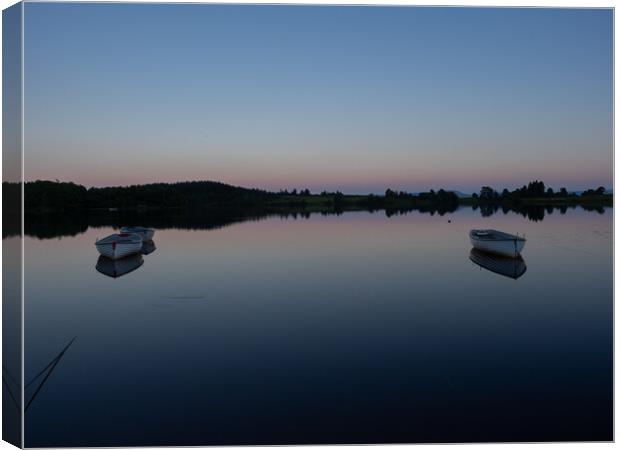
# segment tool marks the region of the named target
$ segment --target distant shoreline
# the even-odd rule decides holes
[[[535,181],[511,192],[505,189],[500,193],[487,186],[482,187],[480,193],[467,197],[459,197],[455,192],[442,189],[414,194],[387,189],[384,195],[347,195],[340,192],[324,192],[315,195],[308,190],[271,192],[258,189],[250,189],[209,181],[166,183],[104,188],[88,188],[74,183],[47,181],[25,182],[24,189],[25,195],[24,208],[26,212],[42,214],[74,210],[93,211],[136,211],[176,209],[197,209],[218,207],[240,209],[267,209],[306,212],[330,212],[336,210],[372,210],[381,209],[404,210],[408,209],[450,211],[462,206],[520,208],[531,206],[567,206],[580,205],[588,207],[613,207],[613,193],[605,193],[605,188],[590,189],[578,195],[563,188],[557,192],[545,187],[543,182]],[[21,210],[21,184],[3,182],[3,199],[7,210]]]

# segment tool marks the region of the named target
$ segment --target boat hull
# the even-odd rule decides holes
[[[523,249],[525,244],[525,238],[496,230],[477,230],[475,229],[470,231],[469,236],[472,246],[476,249],[486,252],[514,258],[518,257]]]
[[[139,235],[123,233],[125,234],[113,234],[94,243],[99,253],[104,256],[113,260],[120,259],[136,253],[141,253],[143,241]]]
[[[100,254],[114,260],[123,258],[136,253],[140,253],[142,248],[142,242],[138,242],[136,243],[112,243],[96,244],[96,247]]]
[[[121,227],[121,232],[137,234],[141,237],[143,241],[149,241],[153,239],[155,230],[153,229],[141,227]]]
[[[470,242],[475,249],[486,252],[514,258],[518,257],[525,245],[525,241],[521,240],[492,241],[478,240],[474,238],[470,238]]]

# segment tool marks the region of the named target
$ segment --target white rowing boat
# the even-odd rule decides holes
[[[95,245],[100,254],[114,260],[122,258],[135,253],[140,253],[142,248],[142,239],[139,235],[131,233],[115,233],[95,242]]]
[[[121,233],[132,233],[137,234],[141,237],[143,241],[148,241],[153,239],[155,231],[154,229],[145,227],[137,226],[131,227],[121,227]]]
[[[525,238],[495,230],[477,230],[475,229],[470,231],[469,235],[472,246],[477,249],[483,251],[511,257],[517,257],[521,252],[525,244]]]

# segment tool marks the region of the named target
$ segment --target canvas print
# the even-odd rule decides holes
[[[100,3],[21,2],[3,11],[3,323],[3,439],[22,447],[76,447],[613,441],[613,10],[609,8],[492,8],[392,6]]]

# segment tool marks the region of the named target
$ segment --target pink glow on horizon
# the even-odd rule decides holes
[[[89,187],[123,186],[148,183],[209,180],[250,188],[257,188],[275,191],[282,189],[299,189],[308,188],[313,192],[337,190],[344,192],[360,193],[381,192],[388,188],[415,191],[444,188],[467,191],[477,191],[482,185],[489,185],[497,189],[514,189],[534,180],[541,180],[553,188],[583,189],[600,186],[611,187],[613,183],[613,173],[610,165],[608,173],[602,173],[598,167],[582,165],[578,171],[568,171],[550,166],[533,168],[517,167],[499,164],[495,167],[488,167],[483,170],[484,174],[450,168],[430,170],[414,170],[400,169],[391,171],[380,168],[374,171],[369,169],[345,171],[341,174],[333,173],[312,173],[301,170],[283,170],[278,173],[263,170],[249,171],[245,173],[211,170],[150,170],[146,167],[133,171],[114,171],[100,166],[75,172],[70,168],[40,172],[26,170],[25,179],[30,182],[39,179],[70,181]]]

